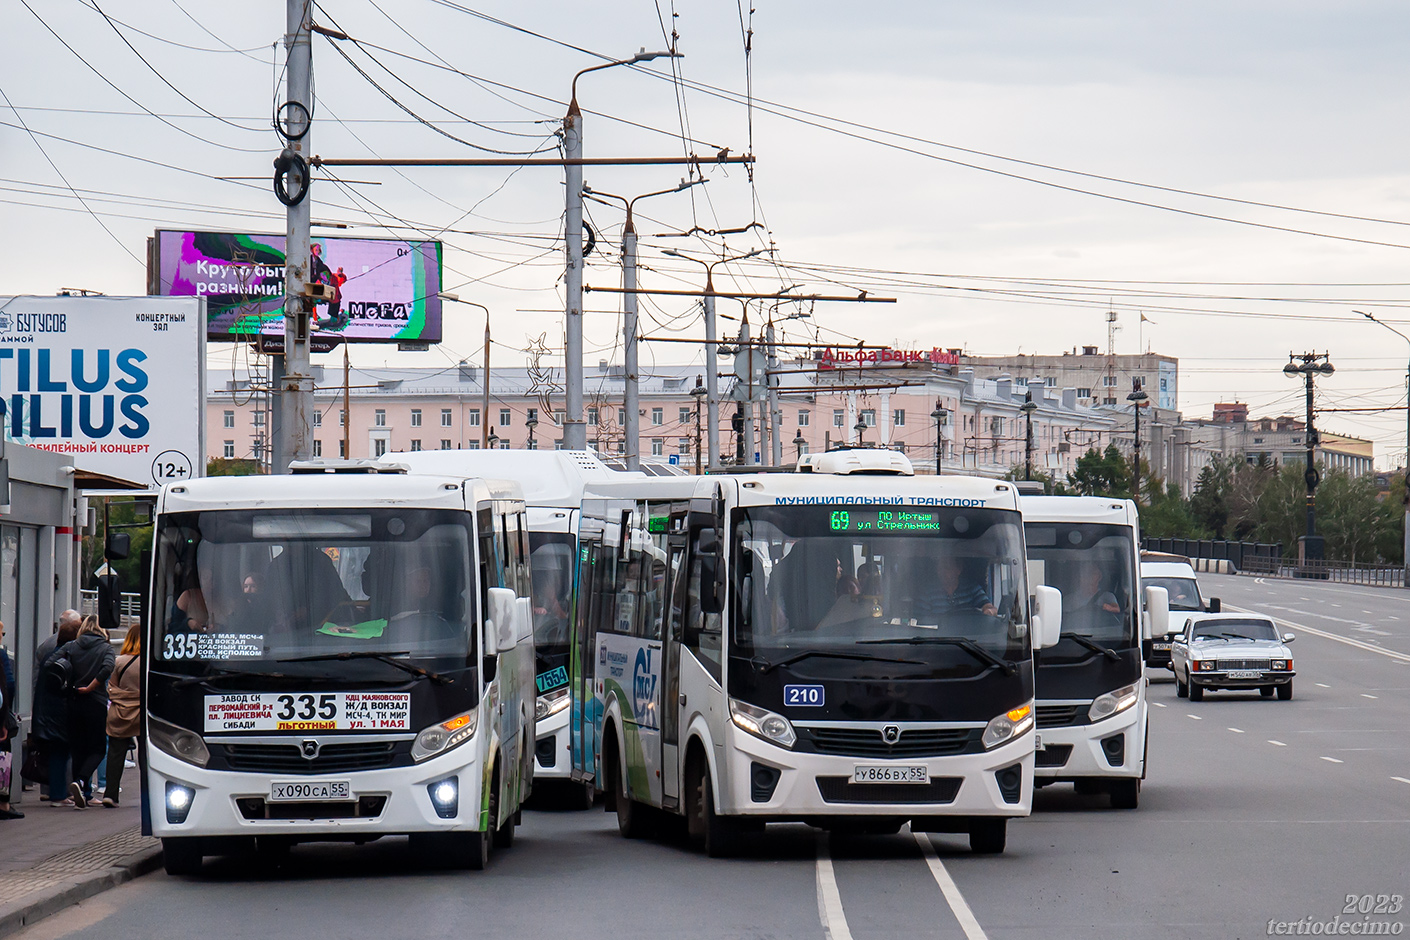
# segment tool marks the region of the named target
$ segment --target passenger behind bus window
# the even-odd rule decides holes
[[[999,612],[980,578],[970,573],[971,560],[950,554],[944,554],[934,561],[933,578],[925,578],[916,588],[912,617],[918,624],[938,624],[941,618],[960,611],[977,611],[992,616]]]
[[[1101,568],[1095,563],[1085,561],[1077,564],[1072,587],[1063,593],[1064,611],[1074,613],[1098,610],[1109,613],[1121,613],[1121,607],[1114,593],[1105,589]]]
[[[336,609],[350,603],[350,597],[339,577],[332,559],[315,545],[295,542],[291,544],[270,563],[266,579],[268,586],[268,608],[274,625],[285,630],[316,628],[322,625]]]

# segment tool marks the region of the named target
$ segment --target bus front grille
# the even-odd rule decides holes
[[[886,743],[881,728],[800,727],[800,750],[807,749],[819,754],[890,759],[916,758],[951,755],[982,749],[980,742],[981,729],[902,729],[895,743]]]
[[[213,749],[224,761],[230,771],[288,774],[325,774],[377,769],[392,766],[397,757],[397,742],[354,742],[332,743],[322,746],[317,755],[311,759],[304,756],[296,744],[231,744],[214,745]]]
[[[829,803],[874,804],[945,804],[953,802],[959,791],[963,778],[953,777],[933,778],[926,784],[885,783],[871,784],[855,784],[847,776],[818,776],[816,782],[822,799]]]

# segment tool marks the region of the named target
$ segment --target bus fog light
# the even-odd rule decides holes
[[[194,795],[194,788],[171,782],[167,782],[165,789],[166,819],[169,824],[179,824],[184,823],[192,806]]]
[[[1010,710],[988,722],[981,739],[985,749],[992,749],[1027,732],[1034,725],[1033,704],[1031,702]]]
[[[417,736],[411,750],[413,761],[420,762],[456,747],[474,735],[478,722],[478,710],[470,710],[448,720],[423,729]]]
[[[796,735],[790,723],[785,717],[764,709],[730,698],[729,707],[731,719],[735,725],[746,732],[769,742],[785,748],[791,748],[796,741]]]
[[[535,704],[535,715],[536,721],[541,721],[566,709],[571,703],[570,692],[569,688],[565,687],[537,696]]]
[[[433,807],[439,817],[448,819],[458,816],[458,776],[451,777],[429,784],[428,791]]]
[[[1097,697],[1089,709],[1089,720],[1095,722],[1103,720],[1126,710],[1133,706],[1138,698],[1138,684],[1132,684]]]

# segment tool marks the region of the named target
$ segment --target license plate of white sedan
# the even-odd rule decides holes
[[[315,780],[313,781],[272,782],[269,797],[269,802],[340,801],[352,800],[350,780]]]
[[[1153,644],[1153,649],[1160,651],[1168,651],[1172,649],[1172,644],[1167,642],[1157,642]]]
[[[1261,672],[1257,670],[1231,670],[1228,674],[1229,678],[1237,680],[1258,679],[1262,676]]]
[[[926,784],[930,782],[928,768],[924,765],[854,765],[852,783],[857,784],[890,783],[903,783]]]

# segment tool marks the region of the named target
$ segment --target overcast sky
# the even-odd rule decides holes
[[[613,57],[662,47],[674,23],[686,88],[669,81],[669,63],[589,74],[579,85],[588,157],[750,151],[758,155],[753,187],[743,167],[707,167],[708,185],[639,204],[645,287],[698,288],[698,268],[660,254],[665,247],[719,255],[721,238],[658,238],[669,231],[767,226],[726,238],[732,253],[773,245],[774,255],[734,266],[719,286],[896,295],[898,305],[818,304],[811,320],[789,321],[790,337],[965,348],[975,354],[1049,353],[1107,342],[1106,307],[1119,312],[1118,353],[1146,347],[1181,358],[1181,409],[1205,417],[1215,401],[1246,400],[1256,415],[1301,411],[1301,387],[1280,373],[1289,350],[1328,349],[1339,371],[1321,383],[1323,408],[1403,407],[1408,342],[1351,312],[1367,309],[1409,335],[1410,177],[1405,168],[1410,9],[1402,2],[1190,2],[1174,5],[1100,3],[806,2],[675,2],[596,2],[477,3],[472,10],[546,36],[542,39],[474,15],[468,2],[323,0],[314,19],[377,46],[337,43],[387,94],[356,72],[327,38],[316,37],[314,151],[325,156],[417,157],[486,155],[418,123],[387,96],[461,140],[502,152],[552,147],[573,72],[602,61],[550,39]],[[117,295],[144,292],[145,240],[156,227],[280,232],[284,215],[267,182],[279,143],[270,126],[285,5],[265,0],[224,5],[158,0],[93,5],[93,0],[0,0],[6,26],[0,48],[0,154],[0,295],[84,288]],[[446,288],[495,311],[496,361],[519,363],[532,336],[562,345],[562,171],[479,169],[341,170],[347,185],[315,182],[313,219],[350,223],[349,235],[443,238]],[[356,347],[357,364],[441,365],[479,355],[483,316],[475,307],[448,305],[445,344],[428,354]],[[1326,414],[1324,427],[1375,439],[1379,466],[1397,465],[1405,448],[1404,411]],[[592,205],[589,218],[602,235],[584,281],[619,286],[621,210]],[[629,195],[671,187],[683,167],[587,168],[591,188]],[[701,337],[700,317],[687,298],[659,298],[642,327],[647,334]],[[616,297],[589,294],[588,361],[618,353]],[[753,110],[700,87],[746,92],[744,32],[752,25]],[[691,346],[646,344],[643,362],[699,359]],[[213,366],[241,352],[212,346]]]

